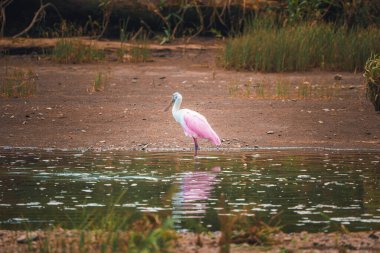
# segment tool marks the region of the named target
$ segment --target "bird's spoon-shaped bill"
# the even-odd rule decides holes
[[[169,109],[172,105],[174,102],[174,100],[171,100],[169,104],[164,110],[165,112],[169,110]]]

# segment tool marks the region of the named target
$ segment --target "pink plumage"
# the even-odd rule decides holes
[[[197,157],[197,151],[199,148],[197,141],[197,138],[202,138],[207,139],[216,145],[220,145],[221,141],[219,137],[216,133],[212,128],[205,117],[197,112],[187,109],[179,109],[182,102],[182,95],[177,92],[173,94],[171,103],[165,110],[169,109],[170,106],[174,103],[172,110],[173,117],[182,127],[186,136],[190,136],[193,138],[195,147],[194,148],[194,156]]]
[[[194,111],[189,110],[184,113],[183,117],[187,128],[183,130],[188,134],[185,134],[196,138],[202,138],[207,139],[216,145],[220,145],[221,143],[220,139],[213,129],[211,127],[206,118],[202,115]]]

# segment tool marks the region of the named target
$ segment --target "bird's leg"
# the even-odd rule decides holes
[[[196,157],[197,156],[197,152],[199,149],[198,142],[197,144],[197,139],[193,137],[194,143],[194,156]]]

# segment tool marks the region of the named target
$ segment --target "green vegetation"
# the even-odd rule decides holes
[[[254,216],[248,216],[243,213],[235,215],[225,215],[224,212],[229,208],[223,203],[224,199],[224,195],[222,195],[219,200],[219,204],[222,211],[218,215],[220,225],[221,237],[219,242],[220,248],[220,253],[226,253],[230,252],[230,247],[231,243],[237,244],[241,244],[246,243],[252,245],[256,245],[265,246],[270,245],[274,243],[273,235],[280,232],[280,228],[278,221],[275,223],[278,217],[278,215],[271,218],[268,224],[262,221],[260,217]]]
[[[58,40],[56,45],[53,50],[52,55],[52,59],[57,62],[67,64],[87,63],[94,62],[102,60],[105,56],[104,51],[98,49],[92,45],[88,45],[81,41],[76,39],[62,38]]]
[[[1,75],[0,80],[0,95],[8,97],[25,97],[33,95],[36,91],[36,83],[37,75],[31,70],[26,70],[18,68],[12,70],[5,66],[5,73]]]
[[[103,91],[105,86],[104,78],[102,77],[102,73],[100,72],[98,73],[97,74],[94,82],[93,89],[95,91]]]
[[[340,94],[339,91],[343,86],[337,82],[330,83],[328,80],[322,80],[317,83],[311,83],[307,81],[290,81],[286,79],[279,79],[275,81],[261,80],[248,82],[240,84],[237,80],[231,81],[228,90],[230,97],[268,99],[266,98],[274,99],[330,99]]]
[[[242,216],[237,220],[233,230],[233,234],[230,242],[237,244],[246,243],[253,245],[270,245],[274,243],[273,235],[280,232],[281,227],[277,224],[272,225],[264,222],[258,218],[254,217]],[[271,221],[272,222],[277,217],[273,217]]]
[[[122,207],[124,192],[115,200],[110,201],[106,206],[106,210],[98,208],[92,209],[83,209],[79,222],[71,225],[72,229],[64,229],[59,226],[43,232],[26,230],[26,238],[22,240],[25,245],[24,252],[65,252],[69,253],[90,252],[128,252],[133,253],[148,252],[172,252],[179,236],[173,227],[173,220],[169,217],[163,218],[155,214],[131,212],[126,211]],[[244,213],[234,215],[222,214],[229,208],[224,204],[220,204],[225,206],[218,215],[221,228],[221,237],[219,241],[221,252],[229,252],[231,243],[238,244],[247,243],[251,245],[255,245],[266,246],[274,243],[273,234],[277,233],[281,230],[277,224],[271,225],[266,224],[259,217],[249,217],[244,215]],[[194,231],[198,236],[196,241],[197,245],[202,245],[202,240],[200,234],[209,231],[200,223],[196,223],[193,227]],[[278,217],[276,216],[269,221],[270,224]],[[224,201],[224,197],[222,197],[220,202]]]
[[[35,36],[67,38],[59,40],[53,52],[53,60],[62,63],[81,63],[98,61],[104,58],[104,52],[93,47],[68,38],[74,36],[88,36],[98,39],[102,37],[114,38],[119,37],[122,42],[135,41],[144,36],[148,39],[158,40],[161,44],[171,42],[174,38],[184,37],[188,40],[199,35],[211,35],[218,38],[229,37],[222,58],[222,65],[228,69],[262,71],[266,72],[303,71],[315,68],[330,70],[361,71],[370,54],[380,54],[380,21],[378,1],[313,0],[309,1],[298,0],[276,1],[213,1],[206,3],[191,0],[179,1],[146,1],[142,3],[130,3],[115,11],[121,4],[113,0],[100,0],[98,4],[87,7],[93,11],[88,16],[74,15],[67,17],[62,16],[60,10],[50,3],[43,4],[43,0],[29,25],[24,22],[13,22],[14,27],[5,24],[14,20],[10,14],[7,19],[7,11],[15,11],[7,7],[13,0],[7,0],[0,6],[3,12],[0,22],[0,36],[10,36],[23,27],[28,27],[14,36]],[[136,43],[136,46],[127,49],[122,46],[118,51],[119,60],[135,62],[144,62],[150,57],[145,43]],[[75,8],[71,6],[59,6],[66,11]],[[33,15],[33,11],[27,14]]]
[[[72,224],[73,230],[64,230],[59,227],[46,232],[46,236],[38,241],[39,252],[124,252],[169,252],[173,246],[177,237],[170,218],[162,219],[153,214],[131,213],[123,211],[119,208],[125,193],[123,193],[115,200],[110,201],[107,205],[106,211],[95,208],[93,211],[84,210],[81,217],[82,223],[78,224]],[[31,251],[35,252],[35,248]]]
[[[296,26],[286,25],[282,26],[278,26],[273,22],[268,22],[261,19],[254,19],[241,36],[230,39],[226,44],[223,56],[223,64],[227,69],[250,70],[268,72],[299,71],[303,71],[315,68],[319,68],[329,70],[334,70],[353,71],[362,70],[366,61],[371,54],[380,52],[380,29],[376,27],[360,28],[348,28],[344,26],[337,27],[331,24],[321,23],[301,23]]]
[[[95,78],[95,79],[92,85],[88,90],[88,92],[97,92],[104,91],[105,88],[107,83],[108,77],[108,75],[102,72],[97,72]]]
[[[282,82],[278,81],[276,83],[276,97],[279,98],[285,98],[289,96],[289,84],[283,84]]]
[[[105,215],[101,212],[93,212],[83,216],[84,223],[77,228],[71,229],[64,229],[60,227],[55,227],[45,231],[26,231],[26,236],[20,244],[24,244],[23,252],[65,252],[69,253],[90,252],[120,252],[137,253],[144,252],[148,253],[153,252],[172,252],[180,235],[173,228],[173,223],[171,218],[161,219],[159,216],[150,214],[139,214],[133,217],[128,213],[123,212],[112,206]],[[219,214],[219,218],[221,225],[221,235],[219,242],[220,252],[229,252],[231,244],[247,244],[261,246],[269,246],[275,244],[274,234],[280,232],[280,227],[277,225],[269,225],[260,220],[259,218],[240,215],[225,215]],[[203,226],[201,230],[196,232],[198,236],[195,242],[198,246],[203,246],[201,232],[207,232]],[[273,219],[269,222],[273,223]]]
[[[137,43],[137,44],[131,47],[129,52],[131,57],[131,62],[144,62],[148,60],[150,56],[150,53],[146,43]]]
[[[46,37],[77,36],[90,36],[94,38],[107,37],[115,37],[119,34],[133,34],[146,33],[151,38],[156,38],[162,43],[169,42],[176,38],[183,37],[191,38],[200,35],[212,35],[216,37],[233,36],[239,34],[246,25],[246,19],[255,16],[259,13],[268,13],[275,14],[277,19],[284,23],[295,25],[301,22],[329,22],[351,28],[356,26],[367,27],[380,24],[379,7],[378,1],[362,0],[309,0],[281,0],[263,1],[251,0],[221,1],[197,1],[191,0],[175,1],[171,0],[159,1],[130,1],[100,0],[92,4],[85,4],[82,9],[78,10],[76,5],[55,5],[41,1],[38,10],[31,8],[25,11],[21,12],[23,4],[12,0],[0,1],[1,16],[0,21],[0,36],[42,36]],[[123,29],[114,29],[122,23]],[[19,13],[21,13],[24,19],[20,20]]]
[[[173,225],[171,219],[167,219],[163,222],[160,221],[157,216],[144,216],[143,218],[133,224],[132,229],[129,234],[128,247],[128,252],[134,253],[147,252],[169,252],[172,246],[174,241],[177,237],[176,233],[173,229]]]
[[[60,23],[56,23],[51,27],[37,26],[36,29],[36,33],[37,33],[39,37],[48,38],[55,38],[76,37],[80,37],[84,35],[85,34],[90,34],[92,33],[88,30],[88,26],[92,27],[86,23],[84,27],[78,25],[72,22],[70,22],[66,20],[62,20]]]
[[[120,48],[116,51],[119,61],[124,62],[130,62],[134,63],[145,62],[149,60],[150,56],[150,51],[147,45],[146,41],[136,41],[129,47],[128,48],[122,43]]]
[[[28,249],[23,252],[69,252],[67,253],[91,252],[170,252],[177,237],[176,232],[173,230],[171,220],[167,219],[162,222],[157,216],[151,215],[142,215],[137,219],[121,213],[112,212],[105,215],[103,219],[99,216],[95,217],[101,219],[101,226],[97,226],[93,224],[94,217],[89,217],[88,223],[80,229],[64,230],[59,227],[46,231],[42,237],[31,248],[31,241]]]
[[[376,110],[380,112],[380,55],[374,55],[370,57],[366,63],[365,67],[365,71],[364,75],[366,79],[367,83],[367,96],[371,101],[374,105]]]

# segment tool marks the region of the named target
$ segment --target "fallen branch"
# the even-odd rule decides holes
[[[24,34],[28,32],[41,18],[44,14],[44,12],[47,7],[51,7],[54,8],[59,15],[61,18],[61,16],[57,8],[51,3],[49,3],[43,4],[42,0],[40,3],[40,7],[36,12],[30,24],[24,30],[17,34],[12,37],[15,38],[19,37]]]
[[[0,37],[2,37],[4,36],[4,32],[6,21],[6,17],[5,8],[14,1],[12,0],[2,0],[4,1],[0,1],[0,21],[1,25],[0,32]]]

